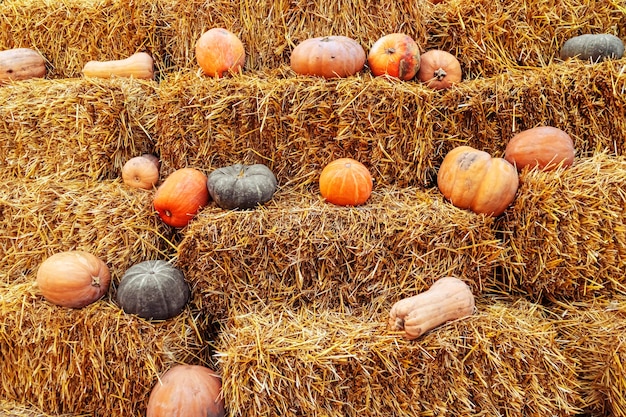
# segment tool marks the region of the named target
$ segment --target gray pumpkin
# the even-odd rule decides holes
[[[624,54],[624,43],[619,37],[609,34],[586,34],[574,37],[567,40],[563,45],[560,52],[560,58],[563,60],[570,58],[576,57],[582,60],[589,60],[596,62],[606,59],[621,59]]]
[[[270,200],[275,192],[277,187],[277,180],[274,174],[266,165],[262,164],[245,165],[243,164],[235,164],[233,165],[219,168],[210,173],[207,180],[207,186],[210,195],[219,207],[226,209],[248,209],[264,203]]]
[[[158,260],[149,260],[134,265],[127,270],[121,280],[117,290],[117,301],[126,313],[135,314],[146,319],[165,320],[173,317],[181,313],[190,298],[190,290],[182,272],[166,261]]]

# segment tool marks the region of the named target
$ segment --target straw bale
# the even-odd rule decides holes
[[[92,183],[83,181],[57,181],[46,177],[34,180],[0,180],[0,228],[3,232],[0,237],[0,281],[5,283],[30,281],[34,280],[39,264],[49,256],[57,252],[76,249],[85,250],[101,258],[110,268],[115,283],[132,264],[149,259],[169,259],[174,251],[171,232],[162,223],[152,208],[152,192],[127,187],[119,180]]]
[[[207,363],[207,344],[198,329],[191,311],[187,310],[171,320],[160,322],[148,322],[136,316],[126,314],[117,306],[105,300],[98,301],[80,310],[58,307],[46,302],[39,296],[31,283],[14,284],[8,285],[0,283],[0,354],[3,359],[0,363],[0,383],[5,399],[34,406],[49,413],[67,413],[122,417],[145,415],[148,396],[159,375],[176,363]]]
[[[291,310],[276,302],[264,307],[233,309],[229,323],[216,341],[216,358],[222,370],[224,395],[231,415],[246,416],[410,416],[573,416],[577,411],[577,386],[572,364],[559,350],[557,334],[538,306],[524,301],[503,301],[480,299],[477,313],[473,316],[448,323],[411,342],[386,329],[388,307],[380,310],[366,308],[344,312],[303,308]]]
[[[322,201],[316,190],[300,193],[280,189],[272,200],[261,207],[246,211],[225,211],[213,205],[206,207],[183,231],[175,262],[195,288],[196,302],[205,313],[212,314],[220,321],[226,318],[228,307],[241,304],[282,302],[286,306],[310,305],[319,308],[341,309],[366,304],[377,306],[396,295],[407,295],[430,286],[437,279],[445,275],[456,275],[463,279],[478,293],[494,286],[496,266],[504,261],[506,251],[493,228],[493,219],[456,208],[443,201],[439,193],[421,191],[417,189],[378,189],[365,205],[356,208],[340,207]]]
[[[0,159],[5,162],[0,173],[0,178],[33,178],[55,174],[65,179],[73,178],[98,179],[119,177],[122,165],[130,158],[145,152],[154,152],[154,144],[151,135],[155,121],[154,108],[155,83],[137,80],[119,79],[112,80],[86,79],[66,79],[62,80],[34,80],[14,83],[0,88]]]
[[[600,297],[590,300],[568,303],[558,303],[552,307],[554,324],[557,329],[564,354],[572,358],[577,365],[576,370],[580,384],[580,391],[582,399],[582,406],[590,415],[599,416],[624,417],[626,412],[626,298],[622,294],[611,297]]]
[[[503,243],[513,252],[504,268],[507,290],[520,290],[533,297],[549,296],[557,299],[566,298],[580,299],[609,294],[626,292],[626,228],[624,222],[626,211],[626,195],[623,188],[626,183],[626,158],[599,153],[593,157],[577,159],[572,167],[549,172],[526,169],[520,176],[520,187],[514,204],[503,219],[502,229],[510,232],[503,236]]]
[[[0,399],[0,416],[5,417],[88,417],[88,415],[70,414],[62,414],[64,415],[57,414],[53,415],[47,414],[39,410],[32,406],[28,405],[21,404],[11,401]]]

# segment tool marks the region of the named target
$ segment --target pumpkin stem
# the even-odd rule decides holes
[[[392,47],[390,47],[385,50],[385,53],[391,55],[395,53],[396,51],[396,49]]]
[[[447,75],[446,71],[442,68],[441,67],[434,71],[434,78],[438,80],[436,81],[440,81],[444,79]]]
[[[99,276],[92,276],[92,281],[91,285],[94,287],[100,287],[100,280]]]

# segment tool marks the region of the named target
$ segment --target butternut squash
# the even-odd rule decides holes
[[[114,76],[118,77],[122,77],[142,79],[153,79],[154,75],[154,64],[153,59],[148,53],[142,52],[138,52],[124,59],[107,61],[90,61],[85,64],[82,71],[85,77],[110,78]]]
[[[46,74],[45,60],[41,54],[34,50],[29,48],[17,48],[0,51],[0,84],[13,80],[25,80],[33,78],[43,78]]]
[[[427,332],[451,320],[458,319],[472,315],[475,308],[474,297],[468,285],[458,278],[452,277],[441,277],[428,290],[411,297],[405,298],[395,303],[390,310],[389,323],[390,329],[396,331],[404,330],[404,337],[409,340],[415,339]]]

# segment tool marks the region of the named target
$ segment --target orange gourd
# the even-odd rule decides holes
[[[354,39],[344,36],[327,36],[306,39],[297,45],[293,50],[290,56],[290,64],[293,71],[298,74],[305,75],[314,75],[329,78],[341,78],[356,74],[364,67],[366,59],[366,55],[362,46]]]
[[[369,198],[371,194],[373,186],[373,179],[368,169],[361,163],[351,158],[339,158],[326,165],[322,171],[319,180],[319,186],[322,197],[327,201],[334,204],[344,206],[356,206],[365,203]]]
[[[38,268],[36,276],[36,284],[39,291],[47,301],[60,306],[71,308],[82,308],[98,300],[107,292],[111,279],[109,269],[103,261],[91,253],[84,251],[73,250],[54,254],[43,261]]]
[[[493,158],[487,153],[468,146],[459,146],[448,152],[440,166],[437,177],[438,186],[444,197],[457,207],[488,215],[495,216],[502,214],[515,198],[519,184],[519,178],[516,168],[503,158]]]
[[[8,81],[14,81],[25,80],[33,78],[41,78],[46,76],[46,70],[45,61],[42,55],[33,49],[27,48],[17,48],[0,51],[0,85]]]
[[[575,150],[572,138],[564,131],[558,128],[550,126],[538,126],[520,132],[511,138],[505,150],[504,158],[516,167],[520,172],[525,166],[535,167],[544,171],[550,171],[560,166],[567,167],[573,164],[575,156]]]
[[[90,61],[85,64],[82,71],[84,76],[88,77],[105,78],[118,77],[142,79],[154,79],[154,66],[153,59],[148,53],[142,52],[138,52],[126,58],[118,60],[100,61]]]
[[[449,321],[463,318],[472,315],[475,309],[474,297],[470,288],[465,282],[455,277],[442,277],[433,283],[429,289],[414,296],[405,298],[395,303],[390,310],[388,327],[394,331],[404,331],[404,338],[411,340],[416,339],[425,333]]]
[[[221,391],[221,380],[218,375],[208,368],[200,365],[187,365],[182,364],[173,366],[158,379],[149,396],[146,412],[146,417],[223,417],[225,413],[224,400]]]
[[[456,57],[447,51],[433,49],[422,54],[420,60],[420,68],[417,76],[419,80],[425,83],[428,87],[439,90],[446,89],[462,80],[462,71],[460,63]]]
[[[159,187],[156,192],[153,201],[154,207],[163,222],[173,227],[184,227],[192,220],[202,207],[206,206],[209,200],[209,194],[207,186],[207,176],[202,172],[193,168],[182,168],[175,171],[168,176]]]
[[[374,43],[370,49],[368,56],[368,65],[373,74],[377,76],[388,75],[403,80],[410,80],[416,75],[420,65],[420,56],[418,44],[410,36],[400,33],[391,33],[380,38]]]
[[[222,28],[212,28],[202,34],[196,43],[195,49],[196,59],[199,66],[205,75],[218,78],[223,77],[225,73],[232,72],[238,72],[244,67],[246,56],[244,45],[237,35],[226,29]]]
[[[156,156],[149,154],[146,154],[134,157],[128,160],[122,168],[122,178],[124,183],[129,186],[134,188],[151,189],[156,185],[159,179],[160,162]]]

